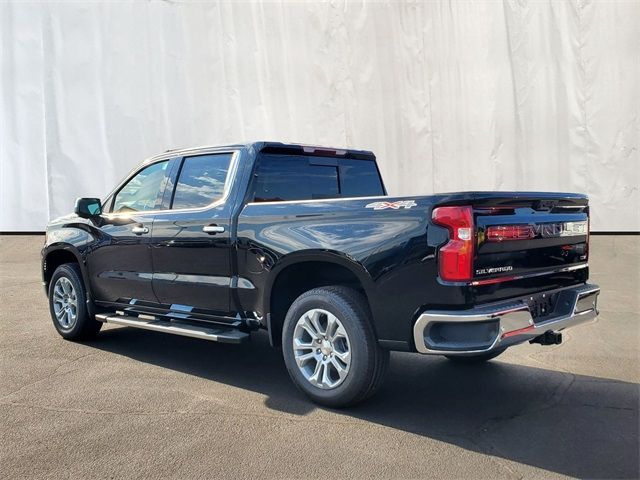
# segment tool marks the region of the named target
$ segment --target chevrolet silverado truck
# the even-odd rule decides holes
[[[371,396],[381,386],[392,350],[443,356],[458,363],[481,362],[494,358],[511,346],[528,342],[545,345],[561,343],[562,330],[597,318],[598,286],[588,283],[589,206],[587,196],[571,193],[505,192],[470,192],[388,197],[373,152],[268,142],[246,144],[168,151],[137,166],[105,199],[81,198],[76,202],[75,213],[50,222],[42,255],[42,273],[54,326],[62,337],[72,340],[92,338],[107,323],[227,343],[244,343],[258,330],[266,330],[272,345],[281,349],[286,367],[295,385],[318,404],[334,407],[353,405]]]

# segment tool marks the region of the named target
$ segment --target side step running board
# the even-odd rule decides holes
[[[96,320],[106,323],[110,323],[149,330],[163,332],[171,334],[203,339],[224,343],[231,343],[236,344],[241,343],[249,339],[249,334],[233,328],[228,328],[216,326],[197,325],[190,323],[175,320],[157,319],[151,319],[115,314],[96,314]]]

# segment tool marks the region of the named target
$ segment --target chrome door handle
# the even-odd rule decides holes
[[[149,230],[147,227],[141,226],[134,226],[131,231],[135,234],[138,235],[145,234],[149,232]]]
[[[222,226],[214,225],[207,225],[202,228],[202,231],[209,234],[223,233],[226,229]]]

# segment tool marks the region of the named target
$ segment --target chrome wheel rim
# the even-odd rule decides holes
[[[77,321],[78,303],[76,292],[70,280],[65,277],[60,277],[54,285],[53,294],[53,304],[55,319],[62,329],[69,329],[73,327]]]
[[[293,348],[296,364],[298,368],[307,381],[316,387],[323,389],[330,389],[338,387],[346,378],[349,372],[351,360],[350,342],[346,331],[342,323],[336,316],[325,310],[319,309],[313,309],[304,313],[296,323],[293,336]]]

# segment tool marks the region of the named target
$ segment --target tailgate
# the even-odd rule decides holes
[[[474,280],[485,280],[506,275],[518,276],[560,270],[570,271],[586,265],[588,253],[588,206],[579,208],[569,207],[555,207],[548,210],[542,210],[530,207],[474,208],[476,223],[476,252],[473,271]]]
[[[452,280],[464,280],[473,285],[483,285],[556,272],[566,272],[566,276],[575,276],[576,282],[583,278],[581,270],[587,267],[589,218],[587,197],[581,195],[544,193],[528,194],[514,192],[510,194],[502,193],[473,194],[454,202],[462,205],[434,209],[434,222],[450,230],[450,242],[440,250],[441,278],[446,281],[447,269],[456,268],[454,261],[449,262],[455,267],[447,267],[445,260],[458,247],[463,254],[457,256],[457,263],[466,256],[468,262],[465,276],[456,279],[455,271]],[[469,233],[465,233],[465,217]],[[469,247],[465,255],[464,243]],[[458,208],[463,214],[455,213]]]

